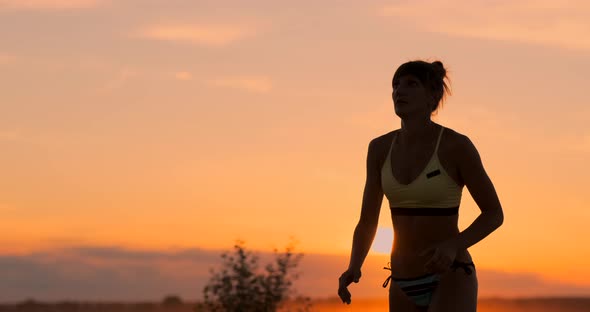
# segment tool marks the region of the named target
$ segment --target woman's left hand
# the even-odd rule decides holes
[[[428,248],[424,250],[420,253],[420,256],[424,256],[430,253],[432,255],[425,265],[425,269],[429,272],[443,273],[449,270],[455,259],[456,258],[457,248],[452,241],[446,240]]]

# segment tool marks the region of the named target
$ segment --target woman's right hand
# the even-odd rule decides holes
[[[338,294],[341,299],[344,303],[351,304],[351,294],[347,288],[352,282],[358,283],[360,279],[361,275],[361,270],[356,270],[349,269],[342,274],[339,279],[339,283]]]

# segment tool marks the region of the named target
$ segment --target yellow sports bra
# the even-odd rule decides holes
[[[394,136],[387,156],[381,170],[381,180],[383,191],[389,202],[392,215],[452,215],[457,214],[461,199],[462,192],[462,188],[449,176],[440,163],[437,154],[444,127],[442,127],[439,135],[434,153],[425,167],[417,178],[409,184],[402,184],[397,181],[393,175],[391,164],[391,152],[397,136],[397,132]]]

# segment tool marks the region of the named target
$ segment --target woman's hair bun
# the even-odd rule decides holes
[[[444,67],[442,62],[438,61],[435,61],[431,63],[435,71],[439,76],[442,80],[446,75],[446,70]]]

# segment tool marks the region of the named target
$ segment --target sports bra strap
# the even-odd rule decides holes
[[[438,148],[441,140],[442,135],[444,128],[444,126],[441,126],[441,130],[439,134],[439,135],[435,149],[435,154],[433,155],[437,155]]]

